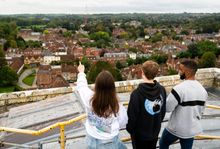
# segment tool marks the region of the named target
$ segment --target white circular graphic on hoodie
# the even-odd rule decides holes
[[[144,105],[145,109],[149,114],[154,115],[160,112],[161,111],[161,107],[162,103],[161,99],[157,99],[153,101],[150,101],[150,100],[146,98],[145,101]]]

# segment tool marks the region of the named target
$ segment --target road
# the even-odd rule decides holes
[[[28,76],[34,72],[32,71],[38,71],[35,69],[28,69],[24,71],[20,76],[18,82],[18,86],[23,87],[21,88],[27,89],[36,88],[37,87],[36,84],[36,76],[35,79],[32,86],[29,86],[24,83],[23,82],[22,80]]]

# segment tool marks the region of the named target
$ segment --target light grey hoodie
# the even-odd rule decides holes
[[[201,117],[204,109],[206,99],[207,99],[208,95],[205,89],[204,88],[198,81],[194,80],[185,80],[185,81],[175,86],[170,93],[167,98],[166,111],[168,112],[172,112],[170,119],[166,128],[169,132],[178,137],[183,138],[191,138],[198,134],[202,132],[202,128],[200,122]]]

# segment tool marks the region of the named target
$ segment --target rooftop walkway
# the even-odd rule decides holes
[[[16,107],[10,108],[5,107],[8,111],[1,114],[0,117],[0,127],[18,128],[32,130],[48,129],[48,132],[38,136],[16,133],[8,133],[4,132],[0,133],[0,141],[2,141],[6,144],[19,144],[22,146],[16,147],[5,145],[1,148],[22,148],[30,146],[37,148],[50,149],[59,149],[60,147],[59,139],[60,135],[60,128],[51,129],[46,127],[55,123],[69,120],[85,113],[81,100],[77,92],[72,88],[58,88],[56,89],[37,90],[5,94],[0,94],[0,106],[10,106],[20,102],[23,104],[26,102],[27,104]],[[204,69],[199,71],[197,78],[206,88],[209,94],[208,104],[220,106],[220,69],[214,68]],[[65,126],[65,135],[67,140],[65,147],[67,149],[78,148],[82,149],[86,147],[85,140],[85,131],[83,123],[85,121],[80,121],[75,123]],[[202,123],[204,130],[204,134],[209,135],[220,136],[220,110],[206,108],[203,116]],[[116,82],[116,86],[118,91],[121,102],[128,102],[130,93],[142,80],[134,80],[130,81]],[[219,149],[220,143],[220,139],[216,140],[211,140],[195,141],[193,148],[198,149],[202,148],[207,149]],[[178,76],[166,76],[157,78],[166,88],[168,93],[172,87],[180,82],[180,81]],[[129,137],[128,133],[123,129],[120,133],[120,137],[123,139]],[[174,144],[170,149],[178,149],[180,148],[179,144]],[[131,148],[131,142],[125,142],[128,148]],[[170,114],[166,114],[165,120],[168,120]],[[164,121],[162,131],[167,122]],[[36,133],[33,131],[25,131],[28,133]],[[60,140],[65,139],[61,137]]]

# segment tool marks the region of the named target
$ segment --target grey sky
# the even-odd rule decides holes
[[[64,13],[71,14],[84,13],[82,14],[89,13],[130,13],[134,12],[141,13],[170,13],[193,12],[197,13],[200,12],[220,12],[220,4],[219,0],[0,0],[0,14],[7,14],[38,13]]]

